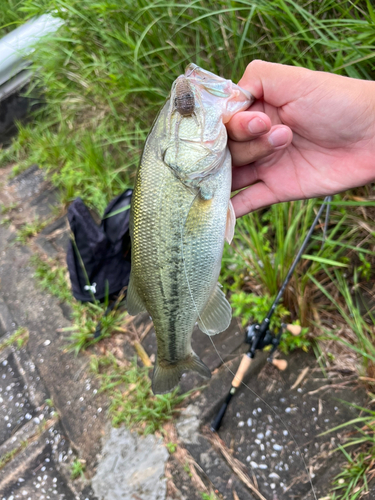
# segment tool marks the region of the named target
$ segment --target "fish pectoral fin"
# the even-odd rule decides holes
[[[142,312],[146,312],[146,308],[135,287],[133,281],[130,276],[127,293],[126,301],[126,305],[128,312],[132,317]]]
[[[195,371],[203,377],[206,378],[211,378],[211,371],[193,351],[190,355],[186,358],[175,363],[168,363],[164,361],[159,362],[158,358],[153,372],[152,385],[152,390],[154,394],[164,394],[173,390],[178,384],[183,373],[187,371]]]
[[[225,234],[225,239],[229,244],[232,242],[234,234],[236,219],[236,218],[233,206],[231,200],[229,200],[227,215],[226,227]]]
[[[207,303],[198,320],[198,325],[201,330],[208,335],[214,335],[227,329],[230,324],[232,316],[232,311],[230,305],[221,289],[219,284],[217,284]]]

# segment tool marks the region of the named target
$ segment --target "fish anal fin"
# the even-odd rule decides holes
[[[198,320],[198,325],[201,330],[208,335],[214,335],[227,329],[230,324],[232,316],[232,309],[224,294],[220,288],[219,284],[217,284],[200,316]]]
[[[231,200],[229,200],[227,215],[226,227],[225,234],[225,239],[229,244],[231,243],[233,239],[236,220],[236,218],[233,206]]]
[[[144,305],[142,300],[137,291],[133,281],[130,276],[127,293],[126,301],[126,305],[128,312],[132,317],[142,312],[146,312],[146,308]]]
[[[193,351],[190,355],[186,358],[175,363],[169,363],[164,361],[160,361],[157,359],[153,373],[152,384],[152,390],[154,394],[164,394],[172,391],[178,384],[183,373],[187,371],[195,371],[203,377],[207,379],[211,377],[211,371]]]

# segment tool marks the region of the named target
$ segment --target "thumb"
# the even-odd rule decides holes
[[[305,68],[297,67],[257,60],[253,60],[247,67],[243,76],[238,84],[243,88],[249,91],[254,95],[256,99],[261,99],[270,104],[276,107],[280,107],[305,95],[311,90],[316,88],[325,79],[326,74],[322,72],[316,72]]]

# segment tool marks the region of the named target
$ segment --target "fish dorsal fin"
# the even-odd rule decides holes
[[[126,301],[126,305],[128,312],[132,317],[142,312],[146,312],[146,308],[134,285],[131,276],[130,278],[127,293]]]
[[[232,315],[231,307],[221,289],[219,284],[217,284],[200,316],[198,320],[198,326],[203,332],[209,335],[214,335],[227,329],[231,321]]]
[[[225,234],[225,239],[229,244],[231,243],[233,239],[236,220],[236,218],[233,206],[231,200],[229,200],[227,215],[226,227]]]

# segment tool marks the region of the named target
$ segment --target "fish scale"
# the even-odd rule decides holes
[[[167,393],[175,387],[184,371],[193,370],[205,377],[210,377],[210,371],[191,349],[191,336],[196,322],[205,333],[212,334],[225,330],[229,325],[231,318],[231,309],[217,283],[220,271],[225,233],[234,221],[230,200],[231,178],[231,161],[223,119],[227,120],[236,112],[247,108],[250,103],[250,95],[232,83],[190,64],[183,77],[189,81],[189,91],[194,93],[195,108],[192,116],[181,116],[175,106],[175,84],[146,141],[135,183],[130,216],[130,230],[132,241],[132,266],[127,299],[128,312],[133,315],[146,310],[153,320],[157,339],[157,356],[152,385],[154,393]]]

